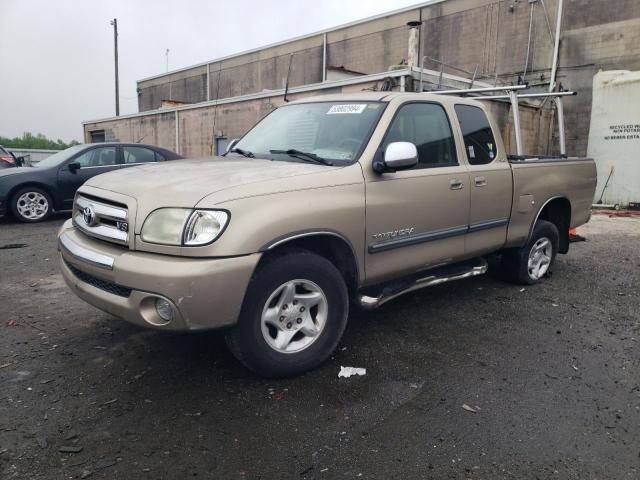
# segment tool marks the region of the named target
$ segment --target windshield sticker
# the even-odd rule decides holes
[[[367,106],[367,104],[337,104],[339,105],[333,105],[326,114],[361,114]]]

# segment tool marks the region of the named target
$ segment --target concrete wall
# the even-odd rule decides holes
[[[284,103],[282,94],[270,97],[226,103],[217,106],[211,105],[181,110],[173,111],[160,111],[131,117],[90,122],[84,125],[85,141],[90,142],[92,131],[103,130],[108,141],[134,142],[142,142],[160,146],[177,152],[186,157],[210,156],[215,153],[219,154],[224,152],[214,152],[214,143],[217,136],[233,139],[241,136],[259,120],[276,108]],[[298,99],[322,94],[360,91],[378,85],[378,82],[365,82],[354,86],[347,86],[321,90],[314,90],[301,93],[289,93],[288,98],[292,101]],[[177,142],[176,141],[176,118],[178,119]]]
[[[423,19],[421,49],[423,54],[467,70],[470,77],[476,71],[480,79],[511,83],[521,76],[527,63],[526,81],[547,89],[553,52],[551,31],[554,35],[558,0],[545,0],[546,14],[541,0],[531,4],[526,0],[448,0],[443,2],[392,14],[357,24],[337,28],[327,32],[327,65],[370,74],[381,72],[407,58],[408,21]],[[568,154],[586,155],[591,108],[592,77],[600,70],[640,70],[640,0],[565,0],[558,74],[558,80],[565,88],[579,91],[579,96],[565,101],[565,108]],[[192,103],[282,88],[292,53],[291,87],[321,82],[324,33],[315,35],[239,55],[139,82],[139,110],[144,111],[156,109],[164,98]],[[557,153],[557,134],[548,130],[555,118],[548,110],[534,115],[540,131],[527,153]],[[439,63],[427,60],[424,68],[439,69]],[[445,67],[444,72],[466,75],[457,70]],[[532,29],[529,43],[529,28],[531,11]]]

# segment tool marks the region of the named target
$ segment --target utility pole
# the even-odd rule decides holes
[[[117,20],[115,17],[110,23],[114,29],[114,36],[115,74],[115,108],[116,116],[119,116],[119,85],[118,62],[118,41],[117,24]]]
[[[166,57],[166,72],[170,71],[169,70],[169,54],[170,50],[167,48],[165,53]]]

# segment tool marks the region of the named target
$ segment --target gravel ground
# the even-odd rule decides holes
[[[573,244],[570,254],[559,258],[551,278],[542,285],[524,288],[506,284],[491,274],[467,281],[443,285],[404,296],[371,313],[353,315],[337,353],[319,369],[297,378],[278,381],[256,378],[239,365],[227,351],[220,333],[172,334],[141,330],[86,305],[67,290],[58,272],[55,234],[63,216],[39,225],[21,225],[9,220],[0,220],[0,245],[24,243],[26,247],[0,250],[0,478],[9,479],[107,478],[112,479],[271,479],[394,478],[640,479],[640,220],[598,217],[578,231],[589,241]],[[367,376],[337,379],[340,365],[367,368]]]

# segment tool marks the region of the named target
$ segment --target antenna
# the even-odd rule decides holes
[[[287,98],[289,86],[289,79],[291,71],[292,61],[294,55],[293,52],[290,56],[289,62],[288,71],[286,79],[284,96],[283,100],[286,102],[290,102]]]

